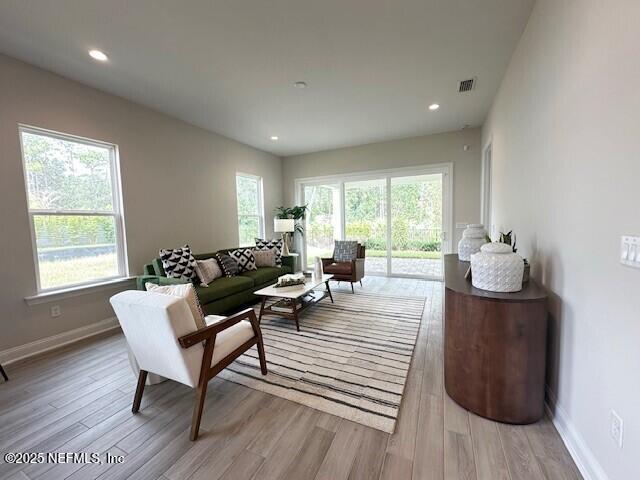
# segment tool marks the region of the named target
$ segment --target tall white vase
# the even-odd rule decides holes
[[[323,266],[321,258],[317,257],[316,258],[314,264],[314,277],[317,278],[321,278],[323,275]]]
[[[462,261],[470,261],[471,255],[480,251],[481,246],[485,244],[487,234],[482,224],[470,224],[463,232],[463,236],[458,245],[458,258]]]

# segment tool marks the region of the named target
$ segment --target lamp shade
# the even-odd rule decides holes
[[[295,223],[294,219],[280,219],[276,218],[274,221],[274,232],[293,232],[295,229]]]

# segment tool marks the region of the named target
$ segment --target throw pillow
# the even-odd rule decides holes
[[[148,291],[183,298],[186,300],[193,316],[195,324],[197,329],[201,329],[207,326],[195,289],[191,283],[172,285],[159,285],[149,282],[145,282],[145,289]]]
[[[276,267],[276,256],[277,250],[274,248],[267,250],[254,250],[253,253],[254,254],[256,267]]]
[[[270,240],[255,238],[255,243],[256,245],[255,250],[270,250],[274,248],[276,249],[276,266],[281,266],[282,262],[281,256],[282,252],[283,243],[282,239]]]
[[[201,282],[201,287],[208,287],[211,282],[217,278],[222,277],[223,273],[215,258],[211,258],[203,260],[197,260],[196,271],[197,275]]]
[[[215,256],[223,272],[226,277],[232,277],[238,274],[238,264],[229,254],[222,252],[218,252]]]
[[[345,240],[336,240],[335,243],[334,253],[333,257],[336,262],[349,262],[357,258],[357,254],[358,246],[357,241]]]
[[[159,254],[166,276],[172,278],[178,278],[190,280],[196,276],[196,261],[191,252],[189,245],[185,245],[184,247],[172,249],[160,249]]]
[[[237,249],[229,252],[229,255],[237,262],[238,266],[238,273],[241,273],[247,271],[257,270],[255,258],[252,249],[248,248],[244,248],[242,249]]]

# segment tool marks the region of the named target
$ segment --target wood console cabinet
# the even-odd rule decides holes
[[[523,291],[512,293],[497,293],[476,289],[464,276],[470,264],[466,262],[460,262],[457,255],[445,255],[445,322],[444,355],[445,387],[450,397],[463,407],[481,416],[505,423],[522,424],[533,423],[543,416],[546,353],[547,319],[546,294],[542,288],[532,280],[524,285]]]

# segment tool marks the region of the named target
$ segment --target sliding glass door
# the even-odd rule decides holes
[[[357,240],[366,246],[365,274],[387,274],[387,196],[386,179],[378,179],[349,182],[344,182],[345,216],[345,239],[350,240]]]
[[[443,178],[442,174],[434,174],[391,178],[390,182],[391,222],[391,274],[400,275],[422,276],[430,278],[442,278],[442,208]]]
[[[452,182],[448,165],[418,169],[376,172],[319,180],[311,179],[299,182],[297,190],[299,203],[308,205],[308,213],[306,217],[303,254],[308,269],[312,267],[315,258],[332,256],[335,239],[357,240],[366,246],[365,274],[370,275],[382,275],[403,276],[442,279],[442,252],[450,251],[451,245],[446,233],[451,227],[450,199]]]
[[[334,240],[342,238],[341,205],[341,184],[332,184],[304,185],[303,190],[303,204],[307,204],[308,210],[305,220],[305,248],[307,268],[313,268],[315,257],[329,257],[333,254]]]

